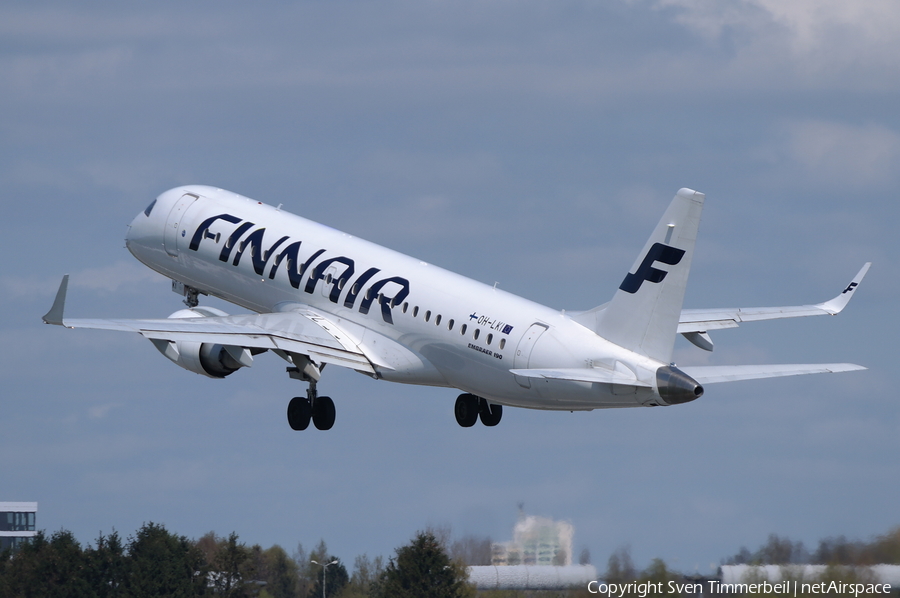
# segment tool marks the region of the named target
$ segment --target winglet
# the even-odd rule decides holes
[[[871,262],[867,262],[861,269],[846,288],[835,298],[823,303],[815,305],[833,315],[839,313],[849,302],[858,286],[871,266]]]
[[[44,323],[63,326],[63,320],[64,308],[67,290],[69,275],[65,274],[62,280],[52,307],[42,318]]]

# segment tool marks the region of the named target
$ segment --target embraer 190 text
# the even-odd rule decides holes
[[[256,356],[269,350],[287,362],[289,377],[308,383],[306,397],[292,398],[286,411],[291,428],[302,431],[312,421],[319,430],[331,429],[335,419],[334,401],[316,391],[324,365],[333,364],[393,382],[462,389],[455,405],[456,420],[462,427],[499,424],[503,406],[569,411],[630,407],[666,406],[694,401],[704,393],[703,385],[717,382],[866,369],[853,363],[676,367],[671,358],[677,333],[703,350],[713,350],[708,331],[739,326],[740,322],[838,313],[846,306],[871,264],[867,263],[835,299],[814,305],[767,308],[681,309],[705,196],[690,189],[680,189],[610,302],[584,312],[560,312],[242,196],[206,186],[184,186],[163,193],[132,221],[126,239],[127,248],[139,261],[172,280],[173,289],[184,295],[187,307],[164,319],[71,319],[64,316],[67,274],[44,322],[68,327],[131,331],[148,338],[161,353],[184,369],[218,379],[252,364]],[[197,302],[200,295],[213,295],[256,313],[232,316]]]

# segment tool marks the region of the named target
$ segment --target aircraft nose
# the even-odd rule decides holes
[[[136,245],[138,245],[150,235],[150,227],[151,217],[158,200],[154,199],[143,212],[139,212],[128,226],[125,237],[126,247],[134,254]]]

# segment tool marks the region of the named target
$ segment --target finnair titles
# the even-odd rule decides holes
[[[308,385],[305,395],[290,399],[286,415],[292,429],[330,429],[336,420],[334,400],[317,392],[326,363],[388,381],[460,389],[453,411],[460,426],[498,425],[505,406],[564,411],[679,405],[700,398],[707,383],[866,369],[848,363],[726,366],[675,366],[671,358],[678,333],[702,350],[714,349],[709,332],[759,320],[839,313],[848,303],[871,264],[867,262],[840,294],[823,303],[789,307],[682,309],[705,195],[689,189],[680,189],[609,302],[584,312],[560,312],[259,202],[221,189],[193,185],[167,190],[134,218],[126,236],[126,247],[141,263],[171,279],[173,289],[184,296],[186,307],[163,319],[72,319],[63,315],[69,275],[65,275],[45,322],[66,327],[131,331],[148,339],[163,355],[184,369],[215,379],[252,365],[258,355],[269,351],[287,362],[287,375]],[[221,298],[252,313],[234,315],[200,304],[201,295]]]

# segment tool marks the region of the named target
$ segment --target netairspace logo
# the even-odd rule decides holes
[[[890,594],[891,584],[844,583],[836,581],[812,583],[804,583],[796,581],[748,583],[733,584],[710,580],[708,590],[714,594],[775,594],[799,596],[818,595],[840,595],[857,597],[861,594]],[[608,596],[607,598],[623,598],[627,595],[636,595],[640,598],[646,598],[652,594],[680,595],[687,594],[702,594],[704,590],[704,583],[678,583],[670,580],[666,585],[662,582],[633,582],[621,584],[591,581],[587,588],[589,593]]]

